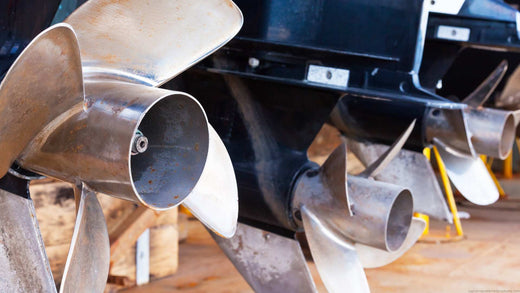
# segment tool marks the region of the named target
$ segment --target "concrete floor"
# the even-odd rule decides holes
[[[520,207],[520,199],[501,200],[490,207],[480,207],[472,206],[468,203],[462,203],[459,208],[470,213],[471,218],[462,222],[466,239],[457,242],[443,243],[418,243],[408,252],[394,263],[382,268],[366,270],[371,292],[520,292]],[[180,247],[180,262],[178,274],[141,287],[128,290],[126,292],[242,292],[253,292],[219,249],[202,226],[197,221],[190,221],[189,238]],[[445,235],[445,223],[432,222],[432,235]],[[320,292],[326,292],[312,263],[310,263],[311,271],[317,283]]]

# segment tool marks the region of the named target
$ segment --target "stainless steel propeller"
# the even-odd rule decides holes
[[[385,168],[398,153],[414,127],[413,122],[395,144],[363,172],[358,176],[346,176],[347,159],[346,145],[342,144],[332,153],[321,167],[308,169],[298,176],[294,185],[291,211],[298,231],[303,231],[320,276],[329,292],[368,292],[369,288],[363,268],[363,261],[370,265],[380,265],[370,260],[382,254],[388,264],[413,245],[420,235],[416,233],[416,220],[412,220],[413,208],[413,199],[410,191],[403,187],[371,179]],[[237,234],[229,239],[220,239],[213,234],[217,242],[236,267],[256,292],[317,292],[298,242],[287,235],[279,235],[243,223],[238,226]],[[414,231],[409,231],[413,221]]]
[[[0,109],[5,121],[0,127],[0,146],[6,151],[0,158],[0,175],[5,175],[14,161],[26,170],[67,181],[76,186],[77,220],[61,286],[60,292],[99,292],[103,290],[108,273],[109,251],[108,235],[101,208],[95,196],[99,192],[134,201],[157,210],[169,209],[189,199],[187,205],[203,223],[220,235],[230,237],[235,231],[238,212],[237,189],[232,165],[223,143],[209,124],[201,105],[188,94],[156,88],[220,47],[237,33],[242,24],[242,14],[230,0],[196,1],[156,1],[152,3],[134,0],[120,1],[91,0],[79,8],[65,21],[69,24],[58,24],[43,32],[33,40],[15,62],[0,85]],[[37,254],[28,258],[39,260],[37,276],[18,276],[16,282],[5,286],[24,284],[19,288],[47,288],[52,280],[43,248],[34,220],[25,242],[5,242],[10,245],[40,244],[33,248]],[[22,272],[22,262],[0,262],[2,269],[11,263],[6,272]],[[9,199],[9,205],[22,206],[7,191],[0,195]],[[37,279],[42,280],[31,285],[27,284]],[[10,218],[6,225],[17,220]]]
[[[499,83],[507,70],[507,62],[503,61],[484,82],[466,98],[462,102],[462,107],[452,108],[445,107],[433,110],[427,114],[426,127],[426,139],[438,148],[445,165],[451,181],[464,197],[475,204],[486,205],[493,203],[499,198],[498,191],[484,164],[476,154],[482,154],[493,157],[504,159],[512,149],[514,139],[518,113],[488,108],[482,106],[489,98],[491,94]]]

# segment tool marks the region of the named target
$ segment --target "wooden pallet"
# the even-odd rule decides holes
[[[109,280],[106,291],[110,292],[125,287],[130,287],[136,285],[136,242],[138,238],[145,230],[149,229],[150,236],[149,261],[149,269],[150,281],[176,273],[178,265],[178,247],[179,237],[177,221],[177,208],[164,212],[158,213],[130,202],[99,194],[98,198],[104,211],[110,237],[111,247],[111,264]],[[31,196],[35,204],[37,217],[54,277],[57,283],[60,282],[66,260],[75,221],[75,205],[72,188],[69,184],[46,179],[42,181],[37,181],[31,184]]]

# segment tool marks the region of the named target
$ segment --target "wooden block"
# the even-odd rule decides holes
[[[161,278],[172,274],[176,272],[178,267],[178,233],[176,224],[167,224],[163,225],[150,227],[150,280]],[[125,253],[120,255],[111,266],[110,274],[116,276],[126,276],[135,285],[135,278],[136,248],[135,243]],[[159,218],[163,217],[163,222],[170,222],[173,220],[165,220],[164,217],[173,217],[177,215],[176,207],[175,209],[160,213]]]
[[[124,219],[110,234],[110,241],[111,263],[116,261],[123,255],[127,253],[128,249],[135,245],[136,241],[143,232],[154,224],[158,216],[155,212],[143,206],[140,206]]]
[[[155,223],[156,226],[167,225],[177,225],[178,221],[178,208],[174,208],[166,211],[157,212],[158,216],[158,217]]]
[[[178,220],[177,227],[179,235],[179,243],[181,243],[186,240],[187,240],[188,236],[188,231],[189,231],[188,227],[189,215],[182,213],[178,213]]]
[[[103,209],[109,233],[113,239],[118,238],[116,245],[111,247],[119,260],[112,264],[111,270],[112,278],[118,285],[109,285],[106,292],[110,292],[124,285],[135,284],[135,240],[148,226],[153,226],[150,231],[150,267],[152,278],[160,278],[173,273],[177,270],[178,252],[177,208],[164,212],[156,213],[143,208],[139,209],[135,203],[107,196],[99,193],[98,198]],[[39,222],[43,240],[46,246],[46,250],[55,280],[59,283],[62,276],[75,223],[75,203],[71,184],[50,180],[46,180],[31,185],[30,190],[36,209],[36,215]],[[122,228],[126,226],[139,226],[127,231]],[[131,220],[144,217],[140,223],[135,223]],[[150,222],[150,217],[155,220]]]
[[[150,229],[150,279],[153,280],[161,278],[175,273],[178,268],[178,242],[179,244],[178,235],[178,231],[174,225],[163,225],[161,226],[156,226]]]

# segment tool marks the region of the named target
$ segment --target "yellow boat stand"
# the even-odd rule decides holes
[[[422,236],[420,240],[422,242],[448,242],[457,241],[463,239],[464,235],[457,209],[455,202],[453,191],[450,183],[444,163],[441,158],[435,145],[433,148],[425,148],[422,153],[431,161],[431,155],[432,149],[434,154],[442,181],[448,204],[450,210],[453,217],[453,223],[456,229],[456,236],[451,236],[451,226],[449,225],[446,226],[446,234],[441,237],[438,236],[434,237],[429,234],[429,217],[423,214],[415,213],[414,216],[421,218],[426,221],[426,226]]]
[[[503,165],[503,177],[506,179],[512,179],[513,177],[513,151],[511,151],[506,159],[504,160]],[[516,148],[519,154],[520,154],[520,138],[516,137],[518,138],[515,138],[516,144]],[[488,163],[490,167],[492,162],[492,161]]]
[[[503,177],[506,179],[512,179],[513,177],[513,151],[511,151],[506,159],[504,160],[503,165]],[[516,143],[516,147],[519,154],[520,154],[520,138],[516,137],[518,138],[515,138]]]
[[[505,198],[507,197],[504,190],[501,186],[499,182],[491,168],[493,162],[493,158],[489,158],[489,161],[488,159],[485,155],[481,155],[480,157],[487,169],[489,174],[493,181],[499,193],[500,198]],[[509,153],[511,154],[507,157],[511,156],[511,163],[512,161],[512,152]],[[511,165],[511,177],[509,178],[512,178],[512,162]],[[509,160],[507,158],[504,162],[504,167],[506,166],[505,162]]]

